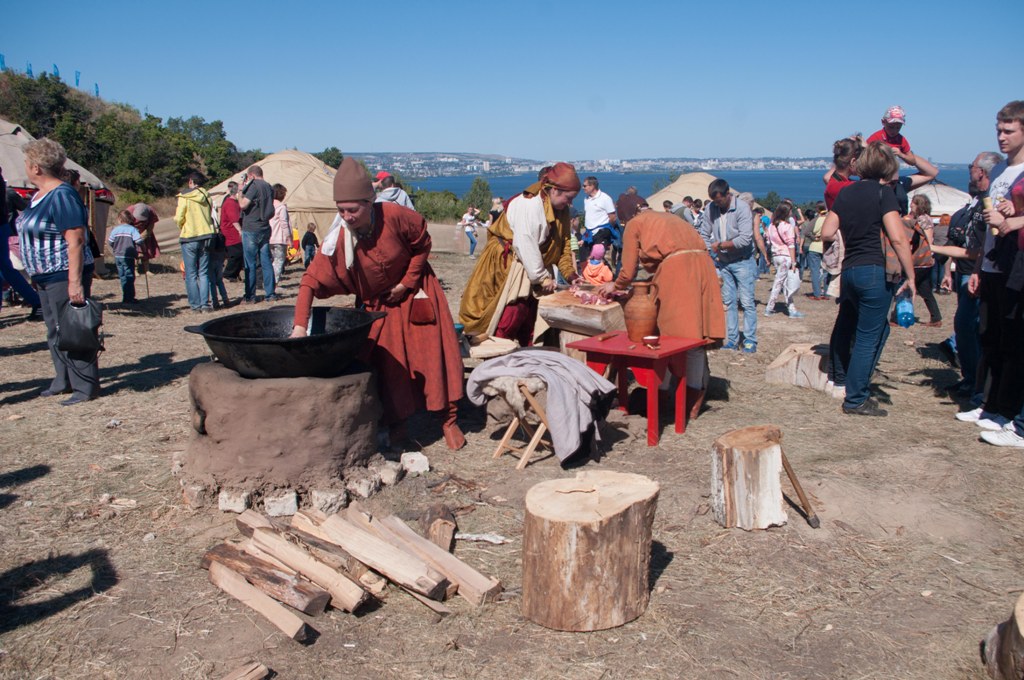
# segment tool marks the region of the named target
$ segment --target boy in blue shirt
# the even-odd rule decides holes
[[[108,239],[115,257],[115,261],[122,289],[122,304],[131,304],[137,302],[135,295],[135,265],[138,248],[143,244],[143,237],[134,225],[135,220],[130,210],[123,210],[118,217],[121,222],[111,230]]]

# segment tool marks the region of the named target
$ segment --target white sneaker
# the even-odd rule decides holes
[[[960,412],[955,415],[956,419],[963,422],[976,422],[982,418],[983,408],[979,407],[968,411]]]
[[[999,431],[987,431],[981,433],[981,438],[986,442],[998,446],[1005,447],[1024,448],[1024,437],[1018,435],[1012,422]]]
[[[1012,421],[998,414],[985,414],[986,417],[981,418],[974,423],[979,427],[985,430],[994,431],[1001,430]]]

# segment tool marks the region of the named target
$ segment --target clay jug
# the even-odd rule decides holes
[[[631,341],[640,342],[644,336],[654,335],[657,324],[657,305],[655,299],[657,284],[648,281],[644,282],[636,282],[632,284],[633,291],[631,296],[624,306],[624,317],[628,337]],[[655,292],[650,291],[653,286]]]

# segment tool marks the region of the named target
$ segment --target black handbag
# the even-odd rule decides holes
[[[57,327],[57,346],[59,350],[69,352],[95,352],[102,351],[104,347],[100,331],[102,323],[102,305],[94,300],[86,298],[84,305],[75,305],[68,301],[63,304],[59,313]]]

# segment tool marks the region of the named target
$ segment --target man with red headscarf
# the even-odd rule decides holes
[[[488,229],[488,238],[466,287],[461,301],[459,319],[467,332],[517,340],[523,347],[532,344],[537,313],[537,295],[554,292],[556,283],[551,267],[556,264],[563,277],[571,282],[577,278],[570,247],[570,205],[582,186],[572,164],[561,162],[545,169],[538,181],[510,200],[505,210]]]
[[[305,337],[313,299],[341,295],[355,295],[368,311],[383,311],[387,315],[373,323],[364,355],[375,371],[383,410],[382,424],[389,427],[392,446],[406,438],[405,420],[421,407],[442,415],[444,440],[450,449],[460,449],[466,442],[456,422],[456,404],[463,394],[463,366],[457,336],[444,292],[427,259],[432,246],[425,219],[412,210],[390,202],[376,203],[370,176],[353,158],[345,157],[334,179],[334,198],[340,215],[300,282],[291,337]]]

